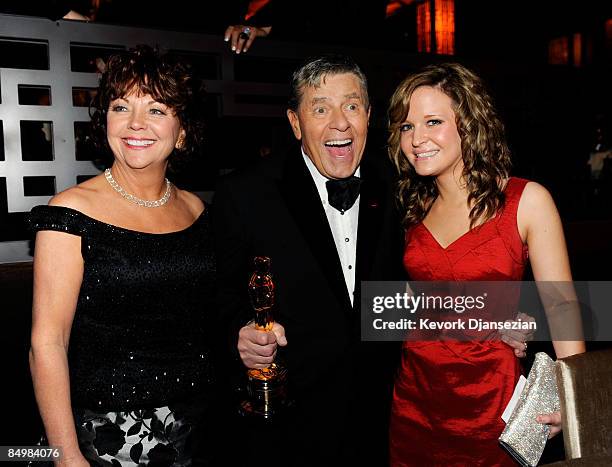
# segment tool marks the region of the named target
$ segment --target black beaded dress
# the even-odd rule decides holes
[[[53,230],[79,236],[84,264],[83,278],[71,332],[68,356],[73,409],[81,451],[93,465],[189,465],[191,461],[189,449],[191,433],[207,413],[212,389],[209,343],[206,333],[206,320],[213,312],[215,265],[208,207],[192,225],[180,231],[162,234],[145,233],[122,228],[101,222],[68,207],[36,206],[31,212],[28,220],[32,231]]]

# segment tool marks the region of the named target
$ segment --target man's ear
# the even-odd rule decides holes
[[[288,108],[287,113],[287,117],[296,139],[301,140],[301,130],[298,116],[296,112]]]

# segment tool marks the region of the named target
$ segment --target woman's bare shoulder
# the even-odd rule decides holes
[[[194,217],[198,217],[205,209],[205,204],[199,196],[192,192],[186,190],[182,190],[177,188],[176,191],[178,200],[185,204],[188,210],[192,213]]]
[[[70,208],[87,214],[91,212],[94,206],[100,203],[104,193],[101,189],[102,182],[104,179],[102,175],[98,175],[88,180],[69,188],[55,195],[48,203],[51,206],[57,206]]]
[[[552,205],[554,208],[554,200],[547,188],[537,182],[529,181],[525,186],[520,202],[520,206],[526,208],[529,212],[533,212],[533,210],[550,207]]]
[[[549,190],[540,184],[535,182],[528,182],[525,187],[520,200],[517,215],[517,222],[521,236],[525,239],[528,231],[535,229],[550,228],[551,225],[556,225],[560,223],[559,214],[554,200]]]

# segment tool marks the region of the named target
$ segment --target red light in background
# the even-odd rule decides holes
[[[426,1],[417,5],[417,48],[418,52],[431,52],[431,31],[430,0],[426,0]]]
[[[582,64],[582,35],[579,33],[575,33],[573,36],[573,65],[579,68]]]
[[[454,35],[455,31],[454,4],[454,0],[435,0],[435,23],[436,45],[436,52],[439,54],[454,55]]]
[[[386,9],[386,17],[388,18],[398,12],[400,9],[413,3],[417,0],[392,0],[388,2]]]
[[[269,0],[252,0],[249,2],[247,14],[245,16],[245,20],[249,20],[252,17],[262,8],[267,4],[269,3]]]

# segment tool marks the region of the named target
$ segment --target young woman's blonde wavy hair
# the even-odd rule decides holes
[[[451,98],[461,142],[462,157],[464,165],[462,177],[468,192],[468,204],[472,207],[470,213],[470,228],[479,225],[491,218],[502,208],[504,203],[503,184],[509,176],[511,164],[510,153],[506,140],[503,125],[494,108],[492,99],[480,78],[464,66],[456,63],[448,63],[428,66],[405,79],[398,87],[392,96],[388,112],[389,122],[388,153],[399,174],[397,199],[405,214],[403,220],[405,228],[424,219],[438,194],[434,177],[422,177],[417,174],[400,148],[400,127],[408,115],[411,96],[418,87],[425,86],[436,88]]]

